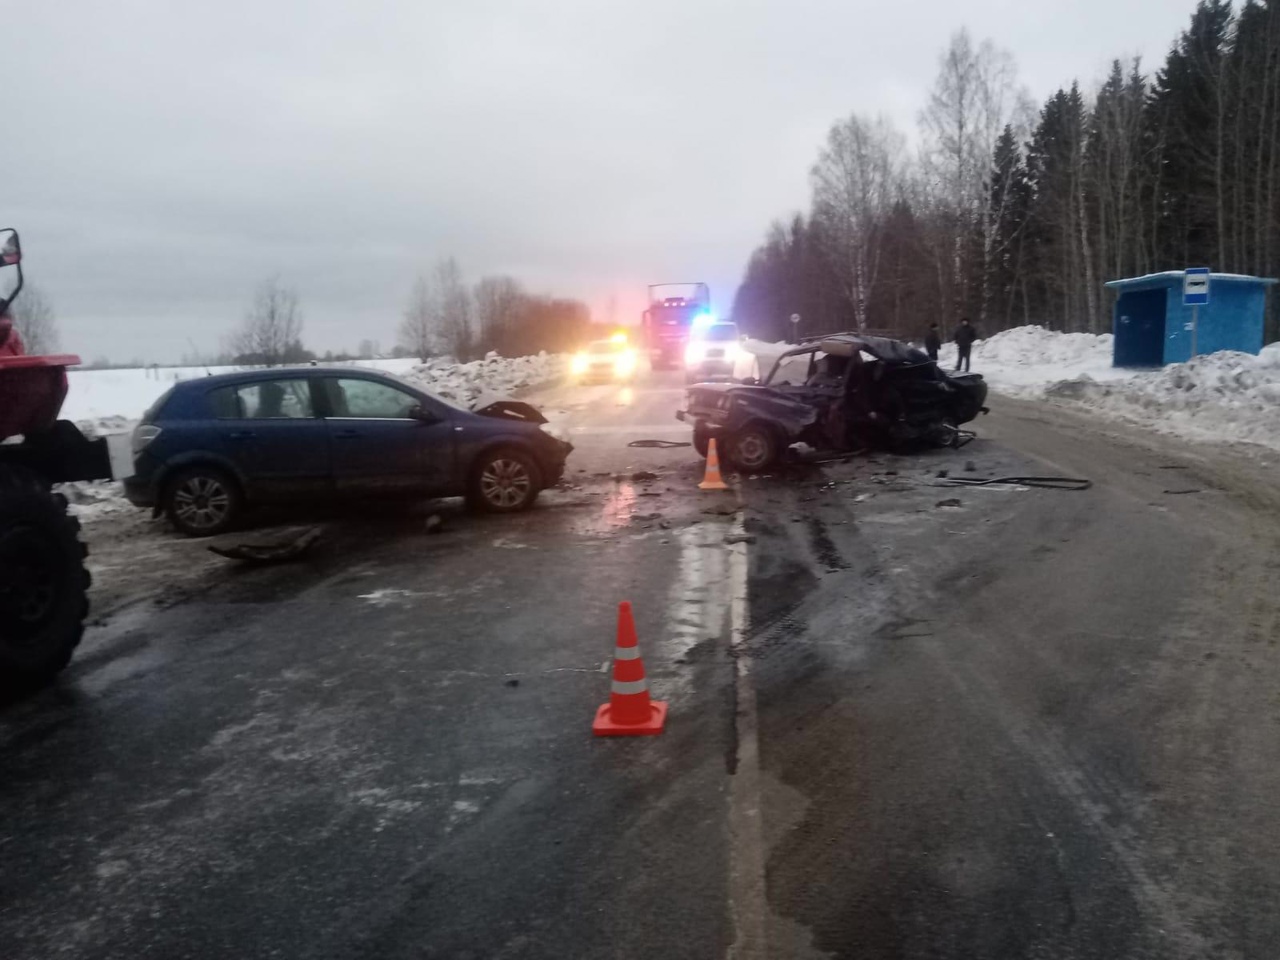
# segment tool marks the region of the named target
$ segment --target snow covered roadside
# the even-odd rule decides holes
[[[447,358],[434,358],[422,364],[418,359],[369,361],[331,366],[361,366],[396,374],[434,395],[465,408],[482,394],[508,395],[558,381],[566,373],[567,357],[543,353],[536,356],[506,359],[493,354],[485,359],[461,364]],[[61,416],[74,420],[87,436],[130,433],[147,408],[177,381],[234,371],[241,368],[181,368],[156,371],[140,369],[69,372],[69,393]],[[61,484],[58,489],[67,497],[73,513],[85,523],[135,509],[124,499],[122,485],[117,481]]]
[[[1118,369],[1111,366],[1113,339],[1110,334],[1064,334],[1031,325],[1004,331],[974,345],[972,364],[974,372],[982,373],[994,390],[1015,397],[1047,400],[1085,407],[1102,415],[1133,422],[1159,432],[1191,439],[1248,442],[1280,450],[1280,344],[1269,345],[1257,356],[1231,351],[1218,352],[1155,370]],[[955,345],[947,345],[939,359],[949,368],[954,365]]]

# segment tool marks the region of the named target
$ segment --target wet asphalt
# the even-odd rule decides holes
[[[737,494],[696,494],[700,465],[688,449],[629,449],[632,439],[688,439],[672,415],[682,396],[678,376],[658,375],[633,386],[557,387],[538,398],[578,446],[565,484],[524,517],[475,519],[446,506],[444,533],[428,536],[417,513],[325,518],[322,545],[302,564],[213,574],[172,602],[124,604],[91,630],[80,656],[58,685],[0,712],[0,956],[102,958],[1264,957],[1280,936],[1277,807],[1276,605],[1266,584],[1278,538],[1268,484],[1248,462],[1231,469],[1178,445],[1103,429],[1064,413],[1001,401],[966,449],[866,458],[739,481]],[[593,740],[590,719],[606,695],[617,602],[632,601],[654,693],[672,703],[668,730],[659,738]],[[1066,472],[1095,480],[1087,493],[938,487],[941,471],[953,477]],[[746,628],[735,634],[732,546],[746,535]]]

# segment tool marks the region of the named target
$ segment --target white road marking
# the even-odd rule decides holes
[[[730,909],[735,935],[729,954],[730,960],[768,960],[767,920],[768,910],[765,880],[765,854],[761,802],[761,778],[759,760],[757,703],[746,639],[748,620],[748,558],[743,515],[739,513],[733,521],[732,539],[740,541],[728,544],[730,620],[730,652],[735,664],[737,766],[730,783],[729,806],[730,853]]]

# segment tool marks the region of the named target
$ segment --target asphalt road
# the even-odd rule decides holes
[[[322,518],[326,536],[314,556],[291,566],[239,571],[137,519],[93,524],[100,619],[58,686],[0,712],[0,957],[157,958],[1271,957],[1280,938],[1279,703],[1276,660],[1277,495],[1268,469],[1249,459],[1118,430],[1053,409],[1001,401],[964,450],[867,459],[740,481],[734,493],[697,493],[701,465],[690,451],[627,448],[636,439],[682,440],[679,377],[667,374],[628,387],[560,387],[537,398],[577,444],[567,484],[521,518],[474,518],[447,509],[444,534],[427,535],[419,512],[399,510]],[[617,602],[632,601],[653,691],[672,705],[667,731],[659,738],[593,740],[589,722],[606,695]],[[1053,472],[1092,478],[1089,492],[936,487],[940,470],[964,477]]]

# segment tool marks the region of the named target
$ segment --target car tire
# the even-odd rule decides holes
[[[243,508],[243,497],[238,484],[227,472],[213,466],[194,466],[179,470],[166,484],[162,504],[167,517],[178,531],[189,537],[213,536],[229,531],[239,521]]]
[[[513,513],[525,510],[532,506],[541,489],[541,474],[533,457],[523,451],[508,446],[485,452],[479,457],[472,470],[467,495],[468,504],[474,509],[490,513]]]
[[[0,468],[0,690],[6,695],[28,691],[51,681],[68,663],[83,634],[83,626],[88,610],[87,592],[92,581],[84,563],[88,550],[79,538],[80,523],[68,513],[66,497],[53,493],[38,477],[20,469]]]
[[[760,473],[772,467],[779,457],[782,447],[776,431],[764,423],[749,423],[729,436],[724,445],[723,458],[737,470],[747,473]]]

